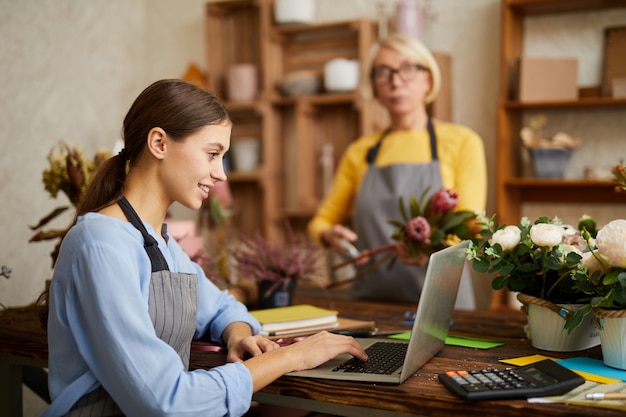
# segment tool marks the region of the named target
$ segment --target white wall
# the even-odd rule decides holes
[[[81,145],[88,156],[101,147],[112,147],[120,135],[122,120],[132,101],[143,88],[156,79],[180,77],[190,62],[204,64],[203,25],[204,1],[198,0],[53,0],[0,0],[0,116],[0,201],[1,213],[0,264],[10,266],[14,270],[10,279],[0,278],[0,303],[6,306],[20,306],[33,302],[44,287],[44,282],[51,274],[50,252],[55,243],[27,243],[33,232],[27,226],[35,223],[54,208],[68,203],[65,198],[51,199],[43,187],[41,173],[47,166],[46,156],[50,148],[61,138],[71,145]],[[37,416],[45,404],[26,390],[25,416]],[[70,213],[50,226],[63,229],[72,218]]]
[[[171,1],[167,0],[58,0],[53,1],[21,0],[0,0],[0,85],[4,86],[0,100],[0,192],[3,238],[0,244],[0,264],[13,268],[11,279],[0,278],[0,303],[9,306],[29,304],[38,296],[51,272],[49,254],[54,246],[53,242],[27,243],[33,232],[27,228],[56,207],[68,203],[64,196],[52,200],[43,187],[40,174],[47,166],[46,156],[52,146],[61,139],[72,145],[81,145],[88,156],[101,147],[111,147],[119,137],[122,120],[133,99],[145,86],[159,78],[180,77],[192,61],[205,68],[204,19],[204,0]],[[495,0],[475,0],[463,3],[464,13],[458,13],[458,0],[441,0],[434,2],[437,16],[431,30],[432,48],[454,56],[454,121],[470,126],[482,136],[490,149],[494,140],[498,61],[499,2]],[[317,0],[318,21],[376,16],[376,0]],[[69,213],[50,226],[63,229],[73,217]],[[391,13],[395,1],[387,0],[387,10]],[[189,214],[177,207],[183,217]]]

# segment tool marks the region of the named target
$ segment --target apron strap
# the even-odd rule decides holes
[[[366,156],[366,160],[368,164],[369,165],[373,164],[376,158],[381,145],[383,140],[388,134],[391,130],[391,128],[387,128],[381,135],[377,143],[369,149]]]
[[[383,140],[388,134],[391,130],[391,128],[387,128],[381,135],[377,143],[369,149],[366,155],[366,160],[369,165],[373,164],[376,158],[381,145]],[[437,160],[438,158],[436,136],[433,125],[431,117],[429,115],[427,123],[427,129],[429,134],[431,149],[431,156],[432,160]]]
[[[432,160],[437,160],[438,158],[437,147],[436,135],[434,129],[433,122],[432,124],[432,119],[430,116],[428,117],[427,128],[429,133],[431,149],[431,156]]]
[[[165,270],[169,270],[166,259],[158,247],[158,242],[150,235],[136,212],[125,197],[123,196],[118,200],[118,204],[132,225],[140,231],[143,236],[145,249],[150,259],[152,267],[152,272],[155,272]]]

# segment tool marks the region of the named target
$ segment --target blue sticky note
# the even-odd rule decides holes
[[[572,370],[575,370],[603,376],[605,377],[617,379],[622,381],[626,381],[626,371],[610,367],[604,364],[601,360],[584,357],[572,357],[574,358],[562,359],[556,361],[563,366]]]

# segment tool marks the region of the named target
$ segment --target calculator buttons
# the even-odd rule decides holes
[[[440,381],[455,394],[465,399],[527,398],[531,396],[541,396],[566,392],[574,387],[584,383],[584,379],[551,360],[545,360],[529,366],[519,368],[502,370],[496,369],[450,371],[438,375]]]

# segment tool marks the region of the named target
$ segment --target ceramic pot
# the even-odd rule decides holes
[[[296,285],[296,280],[290,279],[283,283],[279,283],[277,287],[272,292],[268,292],[277,283],[274,281],[258,281],[258,305],[260,309],[267,308],[282,307],[292,305],[292,298]]]
[[[600,332],[594,322],[594,319],[592,315],[587,316],[581,325],[568,334],[567,330],[564,329],[565,319],[549,308],[536,304],[531,303],[527,305],[528,321],[531,345],[536,348],[548,351],[563,352],[573,352],[588,349],[596,346],[600,344]],[[583,306],[576,304],[559,304],[557,305],[570,311],[575,311]]]
[[[228,68],[227,75],[227,96],[230,101],[251,101],[256,98],[258,90],[258,71],[256,65],[252,64],[237,64]]]
[[[626,310],[609,310],[594,308],[593,313],[600,330],[601,347],[604,364],[611,367],[626,370]]]
[[[551,149],[533,148],[531,151],[535,176],[539,178],[563,178],[573,149]]]
[[[359,78],[359,65],[358,61],[341,58],[336,58],[327,62],[324,67],[324,86],[327,91],[333,92],[352,91],[358,86]]]

